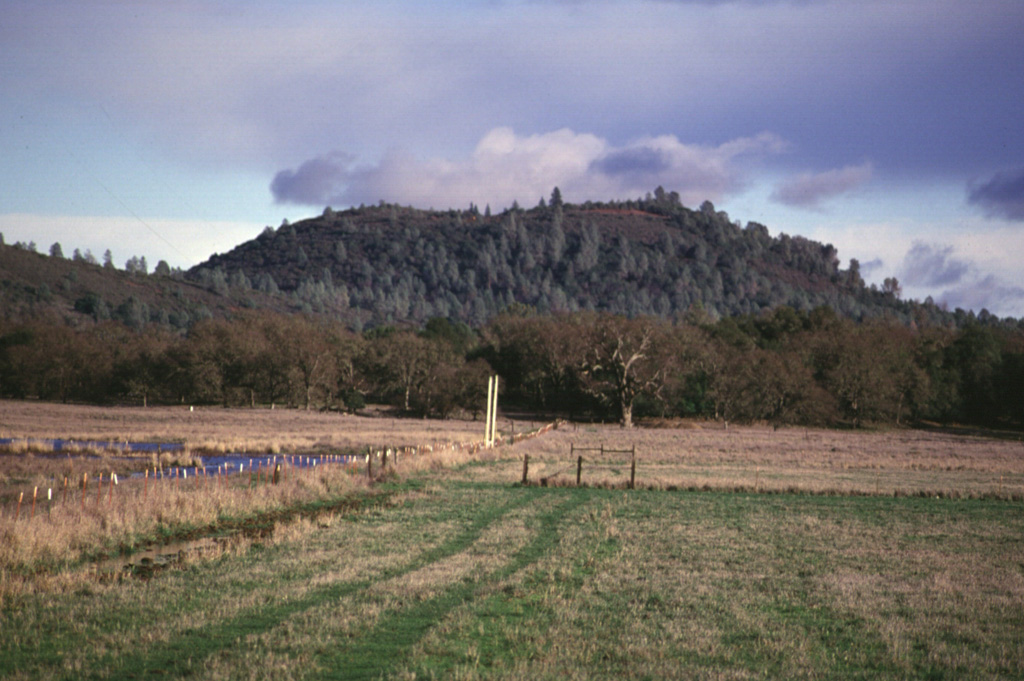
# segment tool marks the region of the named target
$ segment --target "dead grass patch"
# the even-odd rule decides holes
[[[181,443],[198,453],[248,452],[277,453],[328,449],[343,450],[385,446],[398,447],[482,440],[483,424],[475,421],[406,419],[355,416],[347,414],[289,409],[198,407],[105,407],[22,401],[0,401],[0,438],[33,439],[56,438],[90,441]]]
[[[552,486],[575,485],[577,462],[569,447],[629,450],[635,446],[637,454],[636,486],[649,489],[702,489],[759,492],[855,495],[919,495],[961,498],[999,498],[1024,501],[1024,444],[1012,441],[918,431],[864,432],[836,431],[797,428],[776,430],[761,427],[699,428],[630,429],[597,425],[563,427],[542,438],[530,440],[501,450],[498,465],[478,469],[473,473],[478,480],[514,482],[521,480],[524,454],[529,456],[529,479],[535,483],[545,477]],[[584,451],[581,482],[587,486],[618,488],[627,484],[630,474],[630,454]]]

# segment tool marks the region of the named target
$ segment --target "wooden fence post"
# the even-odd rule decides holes
[[[635,489],[635,473],[636,469],[635,454],[635,444],[632,451],[631,464],[631,468],[629,489]]]
[[[581,474],[583,457],[580,455],[577,461],[576,482],[576,486],[579,487],[581,482]]]
[[[524,485],[528,484],[528,473],[529,455],[524,453],[523,467],[522,484]]]

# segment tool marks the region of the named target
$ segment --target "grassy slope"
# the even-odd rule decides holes
[[[0,669],[7,678],[113,678],[192,675],[201,678],[660,678],[835,677],[1009,678],[1024,675],[1024,517],[1018,503],[1004,501],[869,497],[837,497],[517,487],[500,482],[476,482],[478,465],[413,481],[394,491],[395,504],[318,524],[304,519],[281,528],[264,544],[142,581],[116,585],[92,584],[71,593],[30,595],[6,604],[0,616]]]

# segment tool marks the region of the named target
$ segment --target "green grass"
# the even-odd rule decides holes
[[[88,583],[62,594],[51,591],[17,597],[0,610],[0,676],[13,679],[64,678],[448,679],[873,678],[1024,678],[1024,512],[1019,503],[994,500],[869,497],[834,497],[527,487],[482,483],[446,473],[393,486],[390,504],[370,507],[321,525],[302,519],[283,526],[266,542],[142,580],[114,584]]]

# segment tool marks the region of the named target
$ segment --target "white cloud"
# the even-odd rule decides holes
[[[546,133],[521,136],[505,126],[486,133],[469,156],[459,159],[435,158],[424,161],[394,150],[372,165],[357,165],[353,156],[337,152],[311,159],[294,170],[281,170],[271,186],[277,201],[319,206],[373,203],[382,200],[426,207],[447,208],[475,203],[503,207],[517,200],[528,206],[559,186],[568,201],[580,201],[593,199],[636,198],[660,185],[679,192],[683,201],[694,206],[707,199],[715,200],[742,187],[745,179],[737,161],[778,153],[785,147],[783,140],[769,133],[732,140],[718,146],[688,145],[671,135],[643,138],[619,147],[596,135],[564,129]]]
[[[963,222],[956,231],[944,225],[904,220],[868,223],[832,223],[807,230],[806,236],[835,245],[842,259],[856,258],[863,263],[879,261],[878,266],[862,273],[869,283],[881,284],[884,277],[895,276],[900,280],[906,298],[922,300],[930,296],[935,302],[977,311],[984,308],[1000,316],[1024,317],[1024,273],[1018,265],[1024,258],[1024,241],[1014,238],[1015,230],[1011,227],[999,228],[981,218]]]

